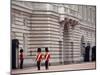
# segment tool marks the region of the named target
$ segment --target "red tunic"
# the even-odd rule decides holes
[[[40,62],[41,62],[42,58],[42,54],[40,53],[38,53],[37,56],[36,60]]]
[[[20,60],[23,60],[23,53],[20,53]]]
[[[50,57],[50,55],[51,54],[47,53],[45,55],[45,60],[48,61],[49,61]]]

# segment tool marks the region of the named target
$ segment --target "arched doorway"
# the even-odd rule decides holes
[[[67,25],[64,25],[63,32],[63,56],[64,64],[65,64],[69,63],[68,59],[69,61],[69,50],[68,52],[69,49],[69,45],[68,47],[69,43],[68,44],[69,35],[68,37],[69,34]]]
[[[74,63],[74,49],[75,45],[74,38],[73,29],[74,31],[75,25],[79,24],[77,23],[79,22],[73,19],[67,18],[63,18],[65,19],[60,22],[63,28],[63,58],[64,64],[67,64]]]

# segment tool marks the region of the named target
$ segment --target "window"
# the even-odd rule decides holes
[[[81,18],[82,18],[82,6],[78,6],[78,11]]]
[[[64,8],[64,12],[67,13],[68,13],[68,8]]]
[[[90,13],[91,14],[90,8],[88,8],[88,21],[90,22],[91,17]]]
[[[73,15],[76,15],[75,11],[70,9],[70,13]]]
[[[84,6],[82,6],[82,18],[84,21]]]
[[[90,22],[92,22],[92,17],[93,19],[92,12],[93,14],[92,9],[93,8],[89,8],[90,14],[89,12],[90,16],[89,14]]]

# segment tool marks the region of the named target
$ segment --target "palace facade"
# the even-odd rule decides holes
[[[24,66],[30,66],[34,64],[36,64],[35,59],[37,51],[37,48],[41,48],[42,49],[42,53],[44,53],[44,48],[47,47],[48,47],[49,50],[51,55],[50,63],[51,65],[64,64],[76,63],[83,62],[83,53],[84,51],[83,46],[89,44],[90,44],[91,48],[93,46],[95,46],[96,40],[96,7],[94,6],[82,5],[66,4],[46,3],[44,2],[18,1],[15,0],[11,2],[11,39],[18,39],[19,41],[19,49],[17,52],[18,55],[21,47],[24,49]],[[19,62],[19,57],[17,54],[17,65]]]

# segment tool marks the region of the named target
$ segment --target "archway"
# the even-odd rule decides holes
[[[69,18],[63,18],[65,19],[60,22],[63,28],[62,27],[63,37],[63,60],[64,64],[69,64],[74,62],[73,58],[74,59],[73,53],[74,53],[73,49],[74,50],[73,46],[74,46],[73,36],[72,32],[73,34],[72,30],[73,31],[76,25],[78,25],[79,22],[73,19]]]
[[[64,64],[70,63],[69,62],[69,33],[67,24],[65,24],[63,30],[63,56]]]

